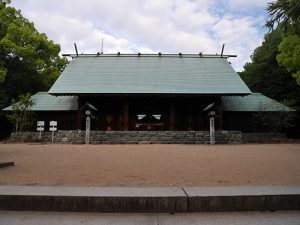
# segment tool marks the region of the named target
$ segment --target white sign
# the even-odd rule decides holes
[[[37,131],[39,131],[39,138],[41,141],[41,132],[44,131],[44,127],[45,123],[44,121],[37,121]]]
[[[49,131],[52,131],[52,143],[54,140],[54,132],[57,131],[57,121],[50,121]]]
[[[45,122],[43,121],[37,121],[37,126],[44,126]]]
[[[57,127],[49,127],[49,130],[52,131],[57,131]]]
[[[44,127],[37,127],[37,131],[44,131]]]
[[[57,121],[50,121],[50,126],[57,126]]]

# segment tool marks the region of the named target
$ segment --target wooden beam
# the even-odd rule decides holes
[[[220,116],[219,114],[220,118],[220,130],[223,130],[223,104],[222,100],[221,100],[219,108],[219,112]]]
[[[169,130],[173,131],[176,130],[176,118],[175,105],[173,101],[170,104],[170,111],[169,126]]]
[[[127,101],[125,101],[124,104],[124,131],[128,131],[129,129],[129,105]]]
[[[82,97],[78,96],[78,100],[76,101],[78,101],[77,116],[77,124],[76,126],[78,130],[81,130],[81,123],[82,125],[81,120],[82,120],[81,115],[81,110],[80,110],[82,106],[82,103],[81,98]]]

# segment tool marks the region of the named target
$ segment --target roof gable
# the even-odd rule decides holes
[[[99,55],[101,56],[82,56],[76,57],[69,63],[64,71],[49,91],[48,94],[59,95],[96,94],[224,94],[246,95],[252,93],[234,70],[225,58],[217,57],[201,57],[198,55],[192,55],[193,57],[183,56],[185,55],[167,56],[144,56],[132,55],[120,56],[116,55],[112,56]]]

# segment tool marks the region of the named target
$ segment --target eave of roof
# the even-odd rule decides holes
[[[280,111],[285,112],[283,111],[290,112],[295,111],[295,110],[280,103],[268,97],[263,95],[260,93],[253,93],[249,95],[244,97],[234,96],[224,96],[222,97],[223,107],[223,111],[250,112],[278,112]]]
[[[30,109],[33,111],[76,111],[77,109],[77,97],[73,96],[59,96],[57,97],[49,95],[47,92],[39,92],[34,95],[30,98],[34,101],[34,106]],[[12,106],[9,106],[1,110],[5,111],[12,111]]]
[[[259,93],[253,93],[245,97],[235,96],[222,96],[223,107],[223,111],[238,112],[249,112],[268,111],[270,112],[283,111],[291,112],[296,111],[282,104]],[[71,96],[67,96],[57,97],[49,95],[47,92],[40,92],[32,96],[32,98],[35,102],[35,106],[31,109],[34,111],[73,111],[77,110],[78,105],[77,101],[77,97]],[[11,111],[12,107],[10,106],[2,110],[4,111]]]

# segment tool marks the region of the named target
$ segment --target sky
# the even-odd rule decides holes
[[[264,26],[267,15],[265,11],[268,0],[12,0],[11,6],[21,10],[24,17],[32,21],[39,32],[44,33],[52,40],[61,45],[61,53],[75,53],[74,44],[76,42],[79,53],[94,53],[101,52],[101,42],[103,38],[103,53],[159,53],[197,53],[201,52],[209,54],[221,53],[222,44],[225,44],[224,54],[233,54],[239,57],[229,59],[236,71],[242,71],[245,63],[250,61],[250,57],[254,49],[260,45],[267,30]]]

